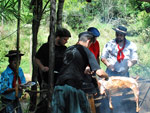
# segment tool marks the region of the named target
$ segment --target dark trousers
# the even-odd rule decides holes
[[[1,98],[2,103],[4,107],[3,111],[1,112],[4,113],[15,113],[15,111],[18,113],[22,113],[21,105],[19,101],[19,99],[14,100],[10,100],[5,98]]]
[[[95,94],[94,96],[94,100],[96,111],[96,113],[100,113],[100,102],[101,104],[100,96],[100,92],[98,88],[96,88],[97,92],[96,96]]]

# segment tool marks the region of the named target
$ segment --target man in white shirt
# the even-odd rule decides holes
[[[125,37],[127,34],[127,28],[126,28],[122,26],[118,26],[119,27],[115,28],[112,29],[116,31],[116,38],[110,41],[104,46],[101,58],[101,61],[107,66],[106,73],[110,76],[125,76],[129,77],[129,73],[128,71],[130,67],[137,63],[138,57],[137,53],[137,49],[136,45],[132,42],[126,39]]]

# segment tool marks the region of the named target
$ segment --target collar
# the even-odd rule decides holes
[[[7,69],[6,69],[8,73],[9,74],[10,74],[14,73],[12,69],[8,66],[7,65]],[[18,74],[20,69],[21,68],[18,68]]]
[[[8,66],[7,65],[7,69],[6,69],[8,73],[8,74],[12,74],[13,72],[13,70]]]

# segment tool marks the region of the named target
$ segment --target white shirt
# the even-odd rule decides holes
[[[117,60],[117,55],[119,50],[117,46],[117,44],[115,40],[116,39],[114,39],[110,41],[104,46],[101,58],[106,58],[109,63],[114,66],[115,70],[115,71],[120,72],[124,72],[128,71],[128,67],[127,64],[128,60],[132,61],[133,60],[138,60],[137,49],[136,45],[132,42],[130,42],[130,41],[126,39],[126,43],[124,48],[123,51],[124,56],[125,56],[123,60],[121,60],[120,64]]]

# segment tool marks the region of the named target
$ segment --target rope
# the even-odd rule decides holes
[[[142,105],[145,100],[148,93],[150,89],[150,85],[146,92],[143,99],[139,105],[140,109],[142,106]]]

